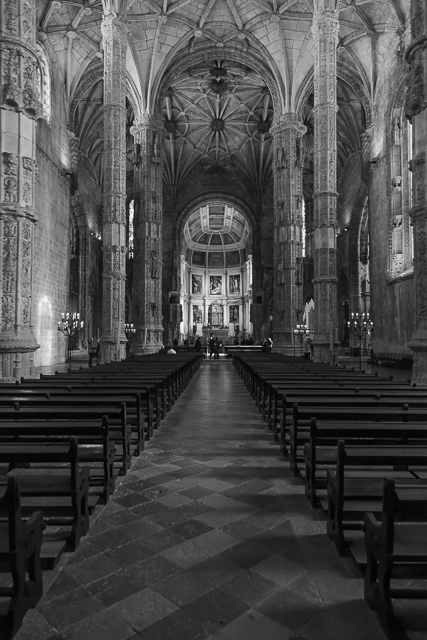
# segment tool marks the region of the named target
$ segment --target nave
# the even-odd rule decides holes
[[[145,448],[98,517],[74,554],[65,554],[57,570],[47,575],[51,585],[45,583],[45,595],[35,610],[29,612],[15,640],[139,640],[191,640],[195,639],[240,640],[385,640],[376,612],[371,611],[363,598],[363,581],[350,559],[340,558],[328,537],[322,511],[310,507],[300,480],[293,477],[231,362],[206,361]],[[409,640],[421,640],[427,637],[425,631],[407,631]]]

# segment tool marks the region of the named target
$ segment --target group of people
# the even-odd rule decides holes
[[[234,345],[236,346],[240,345],[239,344],[243,346],[246,345],[254,345],[254,341],[252,335],[242,338],[239,343],[239,337],[236,335],[234,339]]]
[[[209,349],[209,356],[211,359],[213,354],[214,358],[215,359],[219,359],[219,355],[220,349],[222,346],[222,341],[221,343],[217,336],[213,337],[214,336],[211,336],[208,343]]]

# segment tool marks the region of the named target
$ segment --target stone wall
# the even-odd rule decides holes
[[[376,95],[374,129],[371,150],[371,163],[369,197],[370,270],[371,308],[374,327],[372,338],[372,347],[375,352],[410,352],[406,345],[413,332],[414,324],[414,279],[410,274],[392,281],[389,274],[389,252],[391,247],[390,230],[390,190],[391,174],[387,149],[387,141],[388,129],[391,125],[389,118],[395,95],[406,73],[406,68],[403,61],[397,54],[400,39],[396,36],[391,42],[382,66],[379,71]]]
[[[39,168],[39,175],[36,185],[36,213],[39,219],[36,227],[34,248],[33,293],[33,319],[36,337],[41,347],[35,354],[35,366],[46,365],[64,360],[66,351],[66,341],[57,328],[57,323],[67,306],[69,292],[70,226],[70,198],[69,177],[63,171],[69,167],[69,148],[66,127],[66,113],[63,88],[63,79],[59,72],[59,65],[50,59],[52,95],[50,124],[40,120],[37,126],[36,160]]]

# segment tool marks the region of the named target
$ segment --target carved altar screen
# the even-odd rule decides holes
[[[212,303],[209,308],[208,315],[209,324],[213,327],[223,326],[223,305],[216,303]]]

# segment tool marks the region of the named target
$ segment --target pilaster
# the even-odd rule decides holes
[[[125,357],[125,346],[127,341],[124,330],[125,316],[126,244],[126,112],[126,65],[127,33],[123,16],[113,11],[104,15],[101,28],[103,37],[104,61],[104,182],[103,205],[103,294],[101,352],[101,362],[108,362]]]
[[[134,203],[134,228],[135,240],[134,263],[134,317],[136,332],[135,339],[132,344],[131,352],[137,355],[156,352],[162,347],[162,227],[162,180],[159,137],[160,124],[156,119],[146,116],[131,128],[131,132],[134,137],[134,182],[135,186]]]
[[[37,170],[35,159],[35,142],[36,120],[44,115],[41,102],[40,67],[36,52],[35,0],[4,0],[0,5],[0,229],[0,272],[1,294],[0,345],[0,380],[5,381],[33,375],[33,353],[38,347],[32,322],[32,273],[35,225],[36,221],[34,195]]]
[[[412,196],[413,206],[410,211],[414,233],[414,262],[416,314],[414,334],[408,344],[414,354],[414,362],[412,383],[427,386],[427,150],[427,7],[424,0],[412,0],[411,7],[411,19],[412,41],[406,53],[406,59],[410,66],[410,82],[408,92],[406,108],[408,116],[412,119],[413,133],[413,158],[410,163],[413,177],[413,187]]]
[[[314,200],[314,231],[313,235],[314,283],[314,361],[334,361],[337,336],[337,287],[336,262],[337,258],[336,241],[337,218],[336,211],[337,200],[336,159],[337,154],[336,133],[336,114],[337,110],[336,91],[336,66],[339,23],[337,10],[323,7],[323,2],[319,0],[315,3],[312,29],[315,55],[314,76]]]
[[[275,212],[274,223],[274,271],[275,275],[274,286],[273,335],[274,350],[291,352],[292,346],[292,332],[302,308],[302,279],[298,277],[298,267],[301,263],[302,255],[302,174],[303,167],[302,138],[307,128],[299,121],[294,113],[286,113],[276,122],[271,131],[274,139]]]

